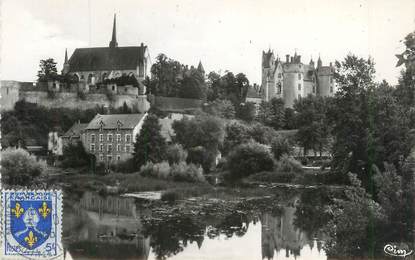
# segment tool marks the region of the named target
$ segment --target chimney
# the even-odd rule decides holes
[[[290,63],[289,62],[290,55],[288,53],[286,56],[286,63]]]

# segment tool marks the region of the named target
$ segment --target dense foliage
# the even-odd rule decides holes
[[[17,185],[26,186],[32,183],[35,177],[39,176],[43,172],[46,167],[46,163],[43,161],[38,161],[35,156],[29,154],[26,150],[20,149],[9,148],[2,151],[1,154],[1,169],[3,178],[2,182],[12,185]]]
[[[144,120],[142,127],[139,133],[136,137],[136,141],[134,145],[134,150],[133,155],[135,162],[136,166],[138,169],[147,162],[151,162],[155,163],[160,162],[165,159],[165,155],[167,146],[165,139],[161,134],[161,125],[159,124],[158,117],[153,114],[149,114]]]
[[[251,174],[263,171],[270,171],[273,169],[274,163],[272,156],[268,148],[258,143],[254,142],[247,142],[249,143],[242,144],[238,146],[229,154],[228,159],[228,165],[232,178],[236,179],[240,178],[245,177]]]

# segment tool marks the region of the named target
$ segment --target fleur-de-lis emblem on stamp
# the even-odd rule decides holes
[[[27,243],[30,248],[34,246],[33,245],[37,242],[37,238],[33,233],[31,230],[28,235],[28,237],[27,235],[24,239]]]
[[[19,218],[24,212],[24,210],[19,203],[16,203],[15,206],[16,207],[11,209],[12,213],[17,217],[15,218]]]
[[[43,218],[46,218],[50,212],[51,211],[50,207],[49,209],[46,202],[43,202],[42,207],[38,209],[39,212]]]

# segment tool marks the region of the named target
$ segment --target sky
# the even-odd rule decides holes
[[[197,66],[200,60],[207,72],[214,71],[223,73],[227,70],[237,73],[241,72],[247,75],[251,83],[261,83],[261,52],[270,48],[281,57],[296,52],[302,56],[302,61],[308,63],[312,56],[315,61],[320,55],[324,65],[344,58],[349,52],[366,58],[370,55],[375,60],[378,80],[385,79],[392,84],[396,84],[400,69],[395,67],[396,61],[395,54],[402,52],[404,48],[402,40],[406,35],[415,29],[415,0],[409,0],[244,0],[89,0],[1,0],[0,78],[9,80],[34,81],[39,67],[39,60],[51,57],[58,61],[58,71],[62,69],[65,47],[70,57],[75,48],[108,46],[111,36],[113,14],[117,13],[117,39],[119,46],[136,46],[142,42],[149,47],[150,56],[153,63],[158,54],[162,53],[185,64]]]

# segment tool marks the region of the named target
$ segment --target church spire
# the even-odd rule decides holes
[[[112,37],[111,42],[110,40],[109,47],[111,48],[118,47],[118,44],[116,38],[116,14],[114,14],[113,26]]]
[[[65,55],[64,64],[67,64],[68,62],[67,49],[65,49]]]

